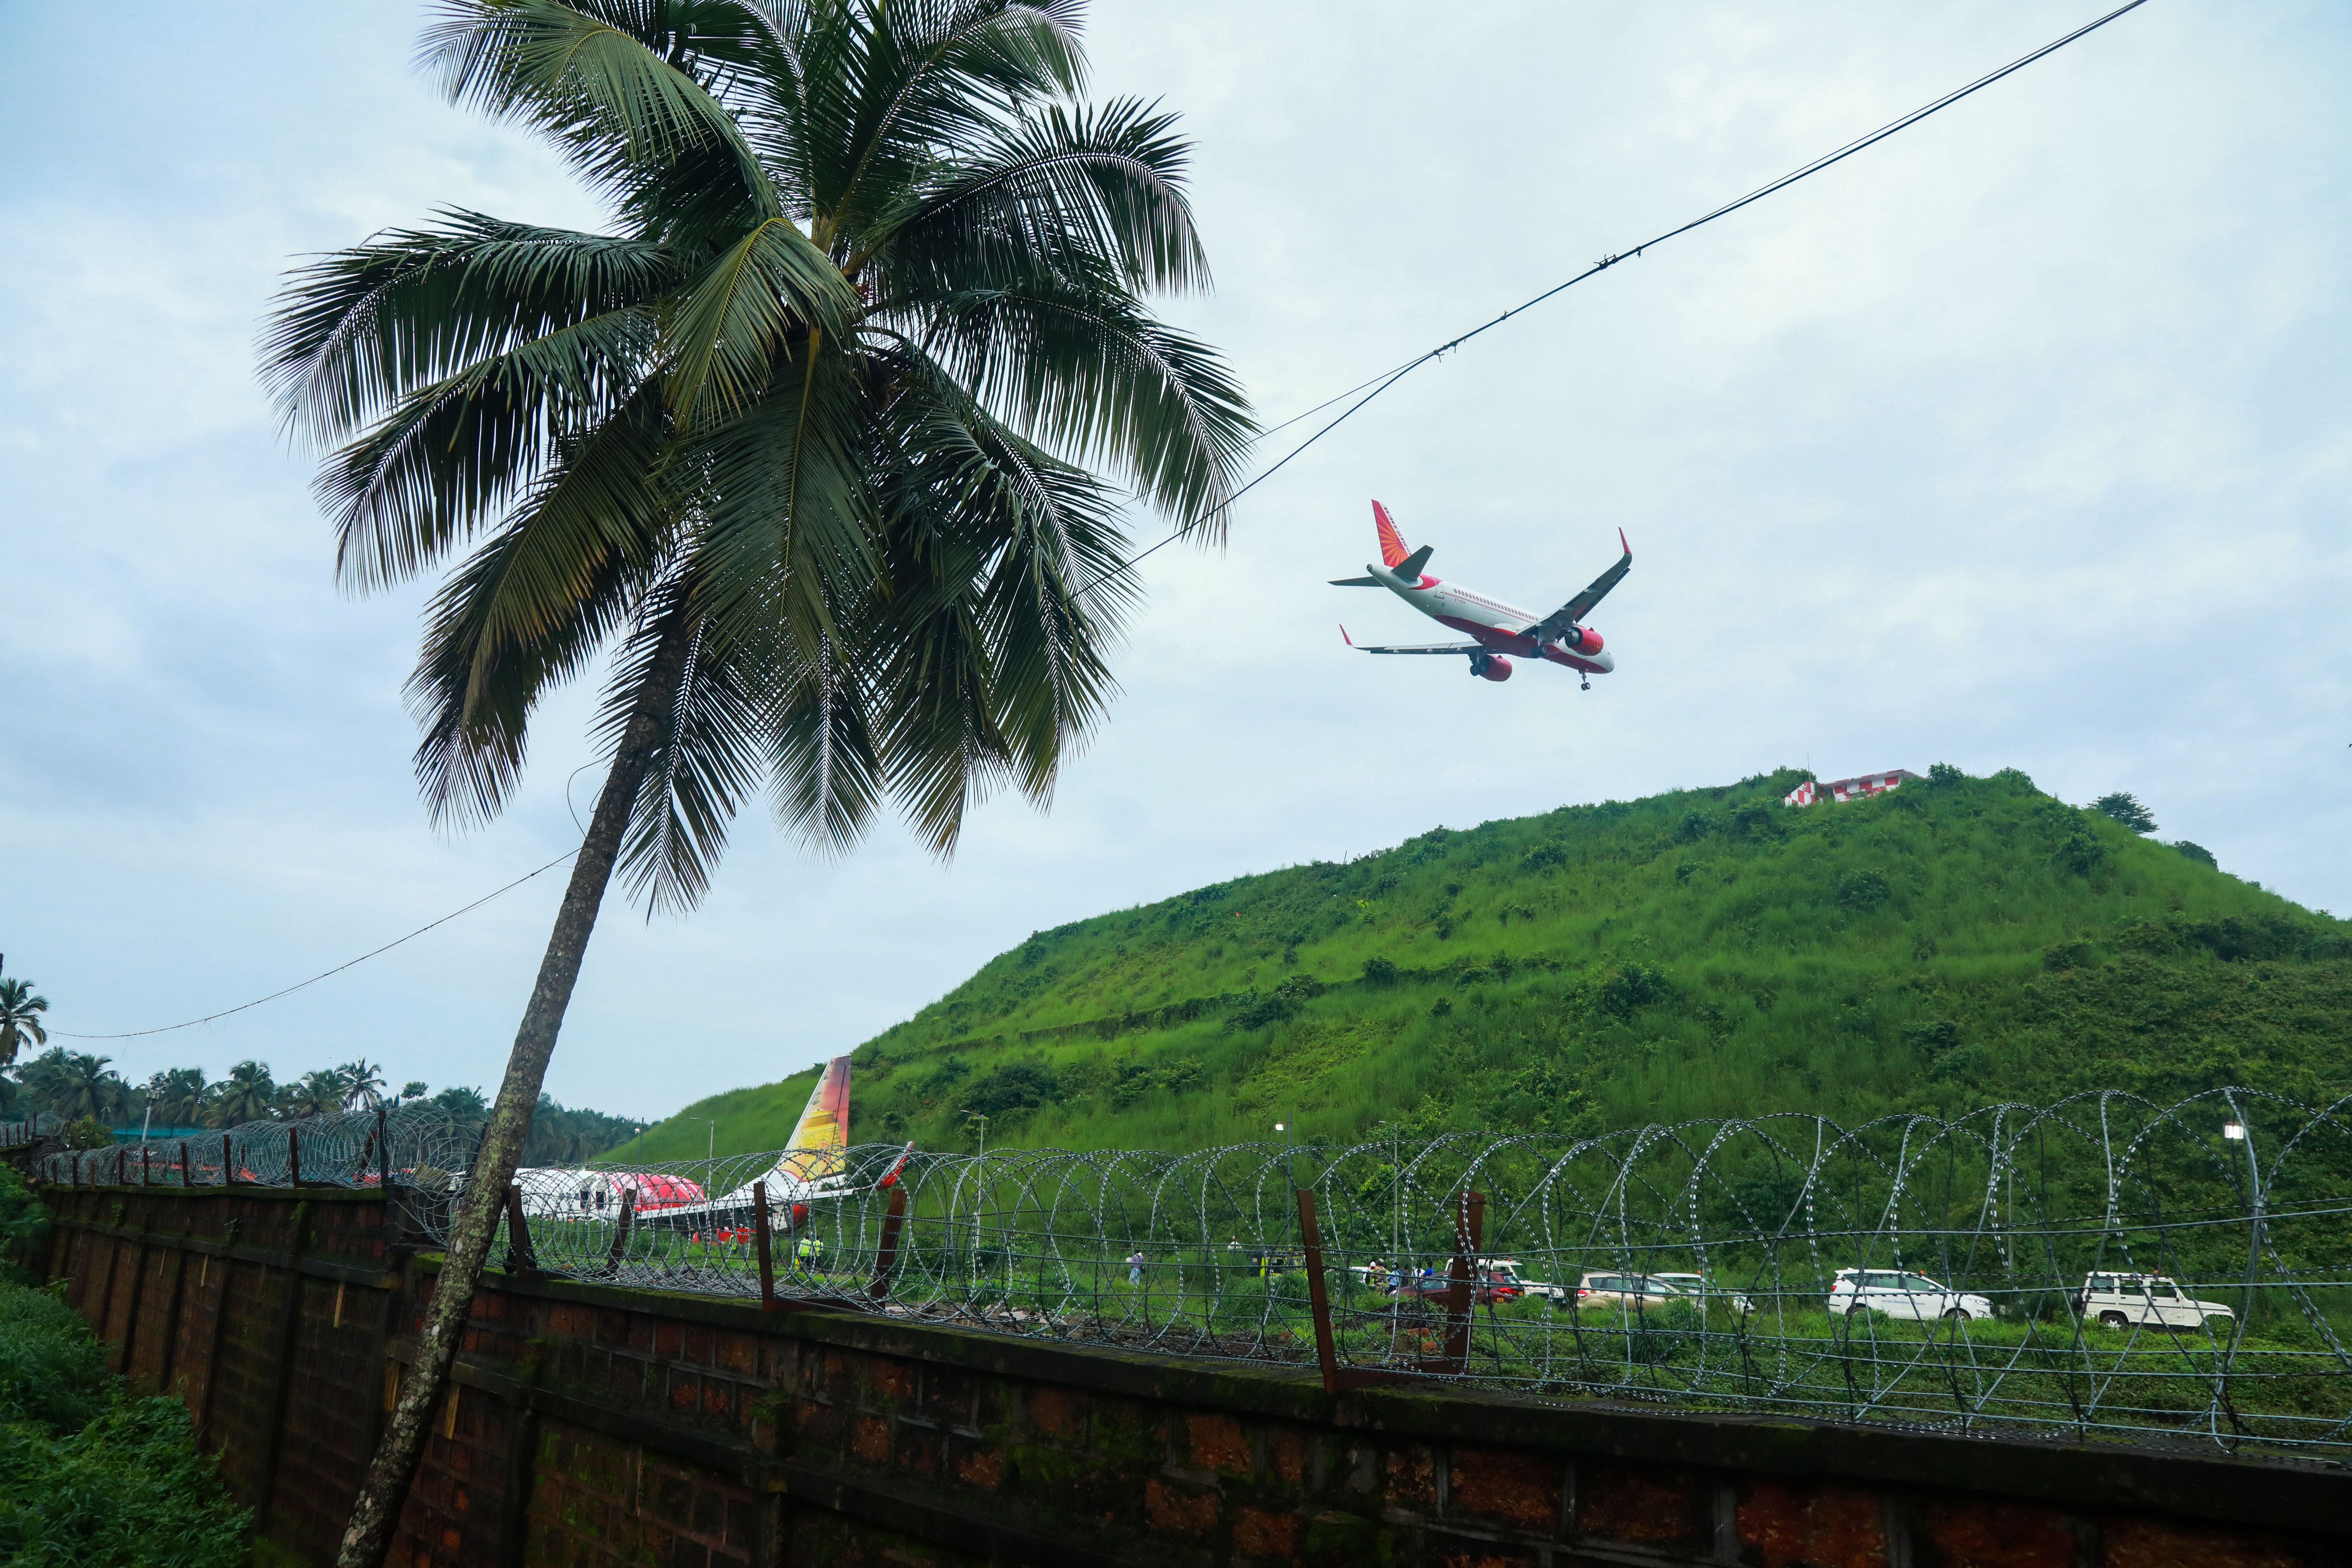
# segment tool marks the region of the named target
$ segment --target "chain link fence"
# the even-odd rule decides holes
[[[2352,1458],[2352,1097],[2319,1108],[2237,1088],[2161,1105],[2122,1091],[1987,1109],[1950,1121],[1900,1115],[1853,1127],[1797,1114],[1643,1127],[1593,1139],[1465,1133],[1333,1145],[1236,1145],[1185,1153],[1004,1150],[972,1156],[865,1144],[816,1169],[793,1153],[522,1172],[505,1202],[507,1265],[610,1282],[871,1311],[1012,1335],[1318,1370],[1328,1386],[1464,1382],[1542,1397],[1592,1397],[1987,1433],[2070,1434]],[[427,1235],[443,1237],[480,1128],[411,1106],[48,1158],[42,1174],[59,1183],[385,1184]]]

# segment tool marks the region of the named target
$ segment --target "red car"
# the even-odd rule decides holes
[[[1504,1274],[1494,1270],[1478,1270],[1469,1282],[1472,1305],[1486,1305],[1517,1300],[1523,1293],[1521,1288]],[[1454,1284],[1448,1273],[1425,1273],[1406,1279],[1392,1292],[1399,1300],[1445,1300]]]

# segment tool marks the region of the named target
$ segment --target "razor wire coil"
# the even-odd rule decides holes
[[[2243,1088],[2161,1104],[2116,1090],[1956,1117],[1891,1116],[1853,1127],[1797,1113],[1637,1127],[1597,1138],[1475,1132],[1338,1144],[1231,1145],[1190,1152],[995,1149],[981,1156],[880,1146],[520,1171],[507,1228],[512,1261],[573,1279],[759,1300],[762,1234],[775,1297],[1004,1334],[1220,1361],[1317,1367],[1318,1327],[1341,1375],[1468,1384],[1548,1399],[1596,1398],[1970,1432],[2170,1442],[2352,1458],[2352,1096],[2316,1108]],[[237,1126],[217,1135],[49,1154],[38,1163],[47,1181],[80,1184],[383,1185],[425,1237],[443,1241],[482,1129],[428,1106]],[[1317,1323],[1308,1259],[1319,1258],[1328,1307]]]

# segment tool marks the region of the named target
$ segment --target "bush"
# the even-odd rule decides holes
[[[1362,970],[1362,977],[1367,985],[1384,986],[1394,984],[1398,973],[1397,966],[1386,958],[1375,956],[1365,960]]]
[[[0,1281],[24,1283],[49,1230],[48,1210],[33,1193],[23,1176],[12,1166],[0,1163]]]
[[[1892,895],[1891,886],[1884,876],[1872,870],[1848,874],[1837,884],[1836,900],[1842,906],[1857,912],[1869,912],[1886,903]]]
[[[212,1460],[197,1448],[186,1408],[173,1399],[121,1398],[73,1435],[54,1438],[31,1423],[0,1428],[0,1559],[25,1568],[236,1568],[247,1560],[246,1531],[249,1515],[226,1499]]]
[[[74,1150],[88,1150],[110,1147],[116,1142],[110,1131],[94,1117],[86,1115],[72,1122],[64,1131],[63,1138],[68,1147]]]
[[[2091,809],[2107,816],[2137,834],[2153,833],[2158,827],[2156,820],[2144,804],[2129,792],[2114,792],[2101,797],[2093,803]]]
[[[53,1290],[20,1286],[0,1287],[0,1424],[35,1423],[61,1429],[79,1430],[104,1410],[110,1383],[103,1347],[75,1311]]]
[[[50,1290],[0,1284],[0,1562],[34,1568],[234,1568],[247,1560],[247,1514],[229,1502],[212,1460],[197,1449],[187,1411],[173,1399],[132,1397],[105,1370],[105,1350],[75,1312]]]
[[[2218,869],[2218,862],[2210,850],[2186,839],[2173,842],[2170,847],[2186,858],[2207,867]]]

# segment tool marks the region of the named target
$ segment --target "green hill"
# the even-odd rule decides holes
[[[1297,866],[1036,933],[911,1018],[856,1048],[852,1137],[968,1150],[984,1112],[992,1144],[1181,1148],[1269,1137],[1278,1119],[1306,1138],[1350,1139],[1390,1121],[1414,1133],[1478,1126],[1580,1131],[1710,1115],[1815,1110],[1849,1121],[1905,1109],[1950,1112],[1998,1100],[2045,1100],[2084,1088],[2119,1087],[2163,1097],[2241,1081],[2309,1100],[2352,1087],[2352,924],[2303,910],[2198,858],[2050,798],[2014,769],[1980,780],[1938,766],[1931,779],[1868,801],[1791,810],[1780,803],[1800,773],[1427,834],[1351,863]],[[814,1082],[814,1072],[695,1105],[615,1156],[700,1158],[715,1116],[721,1152],[778,1146]]]

